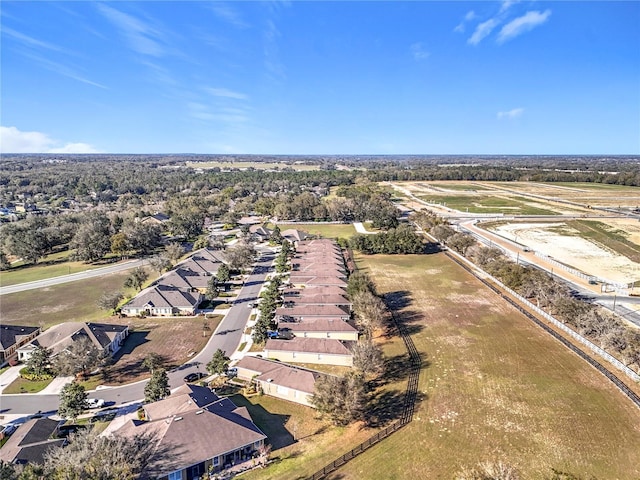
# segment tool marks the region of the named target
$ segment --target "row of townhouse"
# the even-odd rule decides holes
[[[121,308],[121,314],[125,316],[169,316],[184,315],[191,316],[195,315],[198,305],[202,302],[210,280],[225,261],[222,251],[205,249],[197,251],[190,257],[177,265],[175,269],[161,276],[154,284],[142,291],[133,299]]]
[[[289,279],[290,287],[285,289],[283,306],[275,311],[279,332],[286,333],[290,340],[268,339],[264,350],[267,357],[294,363],[315,363],[346,366],[352,366],[351,345],[358,340],[358,331],[351,322],[351,314],[352,304],[349,300],[346,291],[348,277],[341,250],[335,241],[326,239],[318,239],[299,242],[296,247],[296,252],[291,261],[292,268]]]

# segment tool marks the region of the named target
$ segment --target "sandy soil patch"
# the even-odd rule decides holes
[[[617,229],[622,230],[628,234],[627,239],[632,242],[640,245],[640,221],[633,219],[602,219],[601,222],[612,226]]]
[[[620,282],[629,282],[640,279],[640,265],[618,254],[579,236],[579,232],[571,228],[563,222],[551,222],[549,223],[522,223],[501,225],[493,230],[501,235],[550,256],[559,261],[589,274]]]

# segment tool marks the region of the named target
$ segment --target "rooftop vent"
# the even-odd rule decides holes
[[[173,421],[174,420],[175,421],[179,421],[183,419],[183,417],[174,417]]]
[[[196,411],[195,414],[198,415],[202,414],[202,413],[205,411],[201,409],[201,410]]]

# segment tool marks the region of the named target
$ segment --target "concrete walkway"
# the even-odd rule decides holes
[[[354,222],[354,229],[355,227],[357,233],[366,234],[375,234],[378,232],[373,232],[366,230],[362,222]]]
[[[0,376],[0,393],[9,385],[19,377],[19,372],[23,365],[19,365],[21,366],[10,367],[4,372]]]
[[[74,379],[73,375],[66,377],[57,377],[53,379],[51,383],[37,394],[59,394],[64,386],[68,383],[71,383]]]

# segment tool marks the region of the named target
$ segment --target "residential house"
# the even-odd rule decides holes
[[[358,330],[347,321],[339,318],[320,318],[316,319],[309,319],[299,320],[292,322],[279,322],[278,329],[282,334],[287,333],[292,333],[295,337],[314,338],[328,338],[340,340],[357,341],[359,336]]]
[[[171,219],[166,214],[160,213],[156,213],[156,214],[149,216],[145,217],[140,221],[143,223],[148,223],[158,225],[162,225],[168,222]]]
[[[292,317],[296,319],[332,318],[339,318],[343,320],[348,320],[350,317],[350,313],[346,309],[336,305],[297,305],[297,304],[291,307],[280,307],[275,310],[276,319],[283,317]]]
[[[125,325],[117,325],[97,323],[67,322],[49,327],[29,343],[17,349],[18,359],[23,362],[27,360],[36,347],[48,348],[54,356],[65,350],[72,344],[83,338],[89,339],[91,343],[107,355],[112,355],[119,350],[129,333],[129,327]]]
[[[17,349],[34,339],[41,331],[40,327],[12,325],[0,325],[0,365],[5,363],[16,353]]]
[[[345,309],[349,312],[351,311],[352,303],[343,295],[322,294],[314,295],[305,293],[295,297],[284,297],[284,307],[291,307],[307,305],[336,305]]]
[[[283,238],[296,245],[301,241],[305,239],[308,235],[304,232],[296,229],[287,229],[280,232]]]
[[[336,286],[346,288],[347,286],[347,282],[345,278],[333,276],[311,276],[303,274],[296,274],[295,272],[290,275],[289,282],[292,285],[297,287],[306,286]]]
[[[284,289],[283,294],[285,298],[285,302],[287,297],[300,297],[306,295],[314,296],[315,295],[339,295],[346,296],[347,294],[345,289],[337,286],[307,286],[309,287],[293,288],[288,288]]]
[[[350,347],[353,342],[342,341],[335,339],[307,338],[295,337],[290,340],[268,339],[264,349],[264,355],[268,358],[279,360],[283,362],[300,363],[311,363],[331,365],[353,366],[353,359]]]
[[[206,387],[188,384],[182,386],[164,400],[144,405],[145,421],[131,419],[113,434],[128,437],[139,435],[151,435],[156,443],[148,468],[143,472],[142,478],[151,478],[165,480],[190,480],[199,478],[206,473],[216,473],[228,467],[249,461],[256,456],[268,437],[254,424],[246,407],[237,407],[229,398],[220,398],[212,391]]]
[[[161,285],[156,285],[147,288],[141,292],[121,309],[121,314],[127,316],[147,315],[154,316],[169,316],[184,315],[191,316],[195,315],[196,309],[203,299],[203,295],[198,291],[184,291],[171,286]]]
[[[235,366],[238,378],[244,380],[256,383],[260,391],[264,394],[301,404],[306,406],[313,407],[310,400],[315,390],[315,382],[326,374],[312,370],[294,366],[253,356],[244,356]]]
[[[49,418],[38,418],[30,420],[19,426],[0,449],[0,460],[9,464],[25,464],[29,463],[42,464],[46,453],[53,448],[65,446],[66,439],[54,437],[60,422]]]
[[[197,273],[189,269],[180,267],[166,273],[154,283],[189,291],[193,289],[205,294],[211,277]]]
[[[259,242],[263,242],[268,241],[271,236],[273,232],[269,229],[261,225],[253,225],[249,227],[249,232],[253,239]]]

